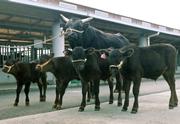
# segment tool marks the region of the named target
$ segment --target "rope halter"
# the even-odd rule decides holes
[[[85,63],[87,60],[88,59],[78,59],[76,60],[72,60],[72,63],[83,62]]]
[[[14,66],[15,64],[9,66],[8,65],[4,65],[4,68],[8,68],[7,73],[9,73]]]
[[[36,65],[36,69],[40,68],[41,72],[42,70],[42,68],[48,64],[52,59],[53,58],[50,59],[42,64],[38,64]]]
[[[76,29],[68,28],[67,28],[65,32],[65,34],[71,32],[83,33],[85,31],[80,31]]]
[[[122,61],[117,65],[110,65],[110,68],[116,68],[121,69],[122,65],[123,65],[124,61]]]

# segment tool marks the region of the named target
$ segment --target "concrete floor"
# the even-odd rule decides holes
[[[132,106],[133,98],[130,99],[130,106],[128,111],[127,112],[123,112],[121,111],[121,107],[117,107],[116,104],[110,105],[106,103],[101,104],[101,110],[99,111],[94,111],[94,105],[88,105],[85,110],[84,112],[78,112],[78,107],[63,110],[59,111],[45,113],[41,114],[37,114],[28,116],[14,118],[0,121],[0,124],[36,124],[34,123],[43,124],[179,124],[180,118],[179,119],[180,111],[180,107],[177,107],[171,110],[168,109],[168,103],[170,92],[164,92],[160,93],[156,93],[148,95],[140,96],[139,99],[139,112],[136,114],[131,114],[130,111]],[[178,97],[180,97],[180,90],[178,90]]]

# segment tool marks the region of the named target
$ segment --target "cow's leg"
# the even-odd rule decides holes
[[[46,94],[47,86],[47,82],[46,78],[47,78],[45,74],[42,78],[42,82],[43,90],[43,97],[42,101],[46,101]]]
[[[112,77],[108,78],[108,82],[110,93],[109,100],[109,104],[112,104],[114,99],[113,92],[113,82],[111,78]]]
[[[41,80],[37,82],[38,88],[39,88],[40,98],[40,102],[43,101],[42,88],[42,81]]]
[[[122,99],[121,95],[122,85],[122,77],[119,71],[116,76],[116,82],[118,85],[118,90],[117,88],[118,92],[118,106],[122,106]]]
[[[133,86],[133,89],[134,101],[133,107],[131,113],[133,113],[133,114],[137,113],[139,105],[138,102],[139,91],[141,82],[141,78],[140,77],[136,77],[138,78],[134,79],[133,84],[134,82]]]
[[[119,84],[116,82],[115,86],[114,93],[118,93],[118,89],[119,89],[118,86],[119,88]]]
[[[60,110],[62,106],[63,97],[66,89],[68,85],[68,82],[70,81],[62,81],[60,87],[61,87],[60,90],[60,97],[59,102],[56,108],[56,109]]]
[[[17,106],[19,102],[19,98],[21,90],[22,90],[23,85],[19,83],[17,83],[16,96],[15,103],[14,101],[14,106]]]
[[[43,85],[43,101],[46,101],[46,93],[47,87],[47,83],[46,81]]]
[[[87,95],[87,99],[88,97],[87,102],[90,102],[90,99],[93,98],[94,98],[94,86],[93,82],[90,81],[88,84]]]
[[[89,82],[81,81],[82,85],[82,96],[81,107],[80,105],[79,110],[80,112],[84,111],[84,109],[86,105],[86,98],[87,86],[88,84],[87,83]]]
[[[57,108],[57,105],[59,101],[60,89],[60,81],[56,80],[56,95],[54,103],[53,108]]]
[[[92,82],[90,82],[90,94],[91,98],[94,98],[94,83]]]
[[[169,109],[172,109],[178,105],[178,100],[176,92],[175,83],[175,81],[174,74],[172,74],[167,72],[166,71],[163,75],[164,78],[167,82],[170,88],[171,94],[169,102]]]
[[[100,110],[100,106],[99,93],[99,86],[100,80],[94,80],[93,84],[94,82],[94,86],[95,100],[95,111],[99,111]]]
[[[129,104],[129,93],[131,85],[131,81],[126,79],[125,79],[123,83],[124,83],[125,87],[125,99],[124,104],[122,110],[123,111],[127,111]]]
[[[91,83],[93,82],[89,82],[88,84],[87,93],[87,102],[90,102],[91,96]]]
[[[25,101],[26,106],[29,106],[29,94],[30,86],[31,82],[26,82],[25,85],[24,91],[26,96]]]

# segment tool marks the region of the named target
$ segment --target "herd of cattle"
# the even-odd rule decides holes
[[[178,100],[176,92],[175,82],[176,56],[176,48],[169,44],[157,44],[146,47],[139,47],[135,45],[130,43],[127,38],[120,34],[114,34],[106,33],[91,26],[87,23],[93,18],[79,19],[69,19],[61,14],[61,17],[65,23],[64,28],[66,41],[67,39],[72,49],[67,49],[64,51],[65,55],[64,57],[53,57],[53,55],[44,55],[36,62],[28,63],[12,60],[7,61],[4,65],[3,72],[11,74],[16,78],[17,82],[16,98],[15,101],[14,106],[17,106],[19,101],[19,95],[22,89],[23,85],[26,85],[24,90],[26,97],[25,101],[27,106],[29,103],[29,98],[28,96],[31,82],[37,82],[40,92],[40,101],[46,101],[46,91],[47,87],[46,76],[46,72],[51,72],[56,78],[56,95],[53,107],[57,109],[61,109],[63,96],[67,87],[69,82],[74,79],[80,80],[82,85],[82,97],[81,104],[78,111],[84,111],[86,104],[86,95],[91,87],[94,94],[95,102],[95,109],[96,111],[100,110],[99,90],[100,80],[107,80],[108,82],[110,91],[109,102],[111,105],[113,102],[113,82],[112,78],[115,77],[116,78],[116,82],[118,94],[118,106],[123,106],[121,111],[127,111],[129,104],[129,94],[130,90],[131,82],[133,82],[133,88],[134,102],[133,107],[131,113],[137,113],[139,105],[138,102],[139,90],[141,82],[141,78],[147,78],[155,80],[162,75],[167,82],[170,88],[171,93],[169,103],[169,109],[175,108],[178,104]],[[125,97],[124,104],[122,103],[121,92],[122,88],[125,92]]]

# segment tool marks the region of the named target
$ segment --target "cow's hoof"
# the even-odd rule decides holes
[[[174,107],[177,107],[178,105],[178,103],[176,103],[175,102]]]
[[[173,109],[175,107],[173,105],[169,105],[169,109]]]
[[[90,102],[90,99],[87,99],[87,102]]]
[[[134,114],[138,113],[137,112],[137,109],[132,109],[131,113]]]
[[[82,108],[81,106],[78,111],[81,112],[85,111],[84,110],[83,106]]]
[[[14,106],[17,107],[18,105],[18,103],[14,103]]]
[[[95,106],[95,111],[99,111],[100,110],[100,106]]]
[[[128,111],[126,110],[128,109],[123,107],[121,111],[125,111],[123,112]]]
[[[111,100],[110,99],[109,104],[113,104],[113,100]]]
[[[57,105],[56,108],[56,110],[61,110],[61,105]]]
[[[46,98],[44,97],[40,97],[40,102],[45,102],[46,100]]]
[[[28,106],[29,106],[29,102],[26,102],[25,105]]]
[[[57,104],[55,104],[51,107],[54,109],[58,108],[57,107]]]
[[[117,105],[118,107],[122,106],[122,103],[120,102],[119,101]]]

